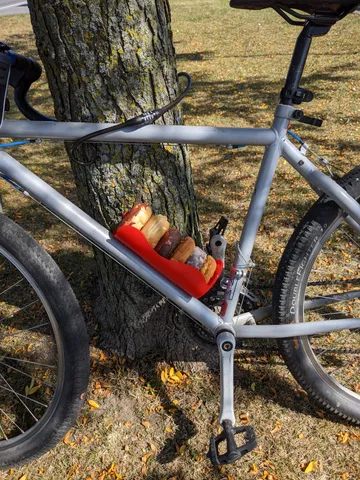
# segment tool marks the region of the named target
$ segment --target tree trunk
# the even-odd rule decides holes
[[[51,92],[54,100],[56,118],[62,121],[107,122],[121,122],[145,111],[163,106],[176,96],[178,88],[168,0],[50,0],[46,2],[39,0],[28,0],[40,57],[44,63]],[[120,221],[122,213],[140,201],[147,201],[156,213],[162,213],[182,232],[192,236],[199,245],[200,240],[190,164],[185,146],[85,144],[77,150],[76,158],[92,160],[91,166],[80,166],[70,157],[81,207],[100,223],[111,230]],[[173,359],[196,359],[183,333],[183,322],[175,309],[147,287],[100,252],[95,252],[99,274],[100,296],[96,312],[100,327],[100,338],[102,345],[134,358],[156,351],[167,351]],[[159,123],[178,124],[182,121],[179,108],[166,114]]]

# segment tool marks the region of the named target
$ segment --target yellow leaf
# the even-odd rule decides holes
[[[165,431],[171,433],[172,431],[172,429],[168,427],[167,428],[166,426]]]
[[[69,439],[71,435],[72,431],[70,429],[66,434],[64,438],[63,439],[63,443],[67,445],[70,445]]]
[[[176,375],[172,375],[170,378],[176,383],[180,383],[181,382],[180,378]]]
[[[149,460],[148,459],[155,453],[152,451],[148,453],[141,458],[141,460],[144,464],[145,463]]]
[[[317,460],[316,460],[309,462],[309,463],[305,469],[304,471],[305,473],[309,473],[313,471],[317,466]]]
[[[19,479],[20,480],[26,480],[27,476],[27,474],[22,475]]]
[[[181,381],[183,378],[183,374],[179,371],[178,370],[175,374]]]
[[[172,367],[171,366],[169,373],[169,375],[170,377],[174,375],[175,373],[175,369]]]
[[[93,407],[94,408],[98,408],[101,406],[98,403],[93,400],[89,399],[87,401],[89,405]]]
[[[249,473],[256,474],[258,472],[258,468],[257,468],[256,464],[252,464],[250,469],[249,472]]]
[[[161,379],[163,383],[166,383],[168,376],[168,375],[166,370],[162,370],[164,371],[161,371]]]
[[[303,437],[304,439],[304,434],[302,433],[301,432],[298,436],[298,438],[302,439]]]
[[[125,422],[124,425],[126,427],[131,427],[133,424],[130,422]]]
[[[148,421],[142,421],[141,423],[144,427],[148,427],[152,424]]]
[[[28,391],[27,395],[31,395],[41,388],[41,384],[40,384],[38,385],[37,385],[33,387],[29,390]]]

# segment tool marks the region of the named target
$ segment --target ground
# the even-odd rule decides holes
[[[130,480],[141,478],[165,480],[240,479],[296,480],[304,478],[320,480],[338,479],[360,480],[360,429],[337,421],[313,404],[291,376],[271,343],[261,342],[257,350],[240,349],[236,357],[235,409],[238,423],[251,423],[256,429],[259,441],[258,448],[235,465],[212,469],[206,457],[210,433],[216,433],[219,402],[218,372],[179,372],[175,381],[176,369],[155,357],[131,364],[96,347],[96,321],[91,311],[96,282],[92,252],[88,246],[39,207],[27,201],[4,185],[2,189],[5,212],[34,235],[58,262],[75,290],[87,319],[92,339],[92,375],[88,398],[77,423],[57,447],[37,461],[23,467],[0,474],[2,479],[101,479],[122,478]],[[288,25],[272,11],[253,12],[229,9],[227,1],[173,0],[172,7],[174,37],[179,69],[191,74],[194,84],[183,105],[185,124],[251,127],[269,127],[291,55],[293,45],[299,30]],[[339,23],[326,37],[315,39],[302,84],[314,92],[315,100],[304,108],[306,114],[324,119],[324,128],[317,129],[294,123],[292,128],[309,142],[318,153],[331,159],[340,173],[358,164],[360,121],[359,47],[360,43],[359,16],[352,15]],[[190,147],[203,234],[223,213],[231,220],[227,235],[230,257],[242,225],[261,157],[261,148],[234,149]],[[260,285],[257,293],[265,303],[270,301],[270,290],[264,287],[271,285],[279,257],[295,225],[316,198],[313,192],[285,162],[281,159],[252,259],[257,265],[253,272],[254,283]],[[42,146],[30,146],[11,152],[25,165],[46,180],[60,192],[76,202],[76,193],[62,144],[44,142]],[[2,36],[17,51],[38,58],[28,16],[1,18]],[[48,114],[52,111],[45,76],[32,95],[34,105]],[[13,107],[10,118],[18,117]]]

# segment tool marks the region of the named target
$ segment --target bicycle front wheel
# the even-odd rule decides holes
[[[294,232],[283,254],[275,281],[273,308],[275,323],[309,322],[345,318],[360,318],[360,235],[346,224],[344,213],[337,204],[324,195],[314,204]],[[298,382],[321,407],[350,422],[360,423],[360,333],[358,329],[353,329],[318,335],[299,337],[279,341],[280,350],[288,367]],[[340,184],[355,199],[360,200],[360,167],[356,167],[341,179]]]
[[[20,227],[0,213],[0,467],[20,464],[38,457],[54,446],[65,434],[75,419],[83,403],[89,375],[89,350],[87,334],[80,308],[69,284],[51,257]]]

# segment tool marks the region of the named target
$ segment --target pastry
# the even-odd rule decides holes
[[[185,263],[192,253],[195,247],[195,243],[193,239],[191,237],[187,237],[182,240],[180,244],[176,249],[170,258],[170,260],[176,261],[181,263]]]
[[[186,264],[187,264],[196,268],[200,270],[204,263],[206,259],[207,255],[201,248],[197,247],[196,246],[194,250],[186,262]]]
[[[152,216],[142,229],[141,232],[145,237],[154,249],[157,244],[161,238],[169,229],[169,223],[167,220],[166,216],[162,215],[156,215]]]
[[[125,225],[132,226],[140,230],[144,227],[151,217],[152,213],[151,209],[147,203],[141,203],[134,206],[129,212],[125,214],[118,228]]]
[[[200,270],[203,275],[205,278],[206,283],[210,283],[209,282],[213,276],[216,270],[217,265],[216,262],[213,257],[209,255],[206,259],[204,264]]]
[[[165,258],[169,258],[180,243],[181,241],[181,235],[179,231],[175,228],[173,228],[166,232],[162,237],[156,246],[155,251],[160,255]]]

